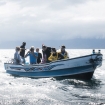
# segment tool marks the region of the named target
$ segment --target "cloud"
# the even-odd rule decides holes
[[[6,2],[4,1],[0,1],[0,6],[2,6],[6,4]]]
[[[47,0],[29,0],[31,1],[25,0],[4,0],[4,2],[0,2],[0,27],[1,41],[5,39],[6,40],[24,40],[22,39],[31,40],[49,40],[51,39],[60,40],[76,38],[105,38],[105,14],[104,9],[105,11],[105,5],[104,7],[105,1],[103,0],[55,0],[51,1]]]

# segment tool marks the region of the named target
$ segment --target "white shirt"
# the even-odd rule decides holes
[[[21,64],[21,57],[18,51],[16,51],[14,55],[14,63],[19,64]]]

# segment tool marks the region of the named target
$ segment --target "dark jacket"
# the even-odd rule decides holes
[[[65,59],[69,58],[68,55],[69,54],[65,51],[66,52],[58,52],[58,59],[60,60],[61,59]]]
[[[42,55],[41,53],[38,53],[37,63],[39,63],[37,64],[41,63]]]
[[[47,61],[48,63],[48,59],[51,54],[51,47],[46,47],[48,48],[44,51],[42,50],[44,56],[45,53],[47,57]]]
[[[24,49],[21,49],[20,54],[21,57],[24,57],[25,53],[25,47],[26,46],[22,45],[19,47]]]

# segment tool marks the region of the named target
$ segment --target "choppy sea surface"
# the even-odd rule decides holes
[[[92,79],[88,81],[75,79],[67,79],[57,80],[53,78],[47,78],[35,79],[24,77],[15,77],[8,74],[6,72],[4,68],[4,62],[8,61],[9,60],[14,57],[13,56],[15,51],[14,49],[1,49],[0,52],[0,105],[105,105],[105,59],[105,50],[103,49],[101,49],[101,53],[103,54],[103,63],[101,67],[97,68]],[[69,53],[70,58],[76,57],[84,55],[87,55],[92,53],[92,49],[67,49],[67,50]],[[95,50],[98,51],[98,50],[99,49]]]

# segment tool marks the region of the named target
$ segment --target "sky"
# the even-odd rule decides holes
[[[105,42],[104,44],[105,36],[105,0],[0,0],[0,48],[14,48],[15,46],[22,45],[20,44],[24,41],[28,42],[27,43],[28,48],[29,46],[34,45],[41,46],[42,43],[47,44],[51,46],[58,46],[62,44],[63,44],[69,47],[69,42],[72,42],[72,48],[91,48],[91,46],[92,42],[91,44],[89,41],[93,42],[94,46],[92,46],[93,47],[97,48],[97,40],[99,44],[100,42],[100,48],[105,48]],[[89,40],[85,44],[84,41],[85,40]],[[79,42],[83,42],[84,43],[81,43]]]

